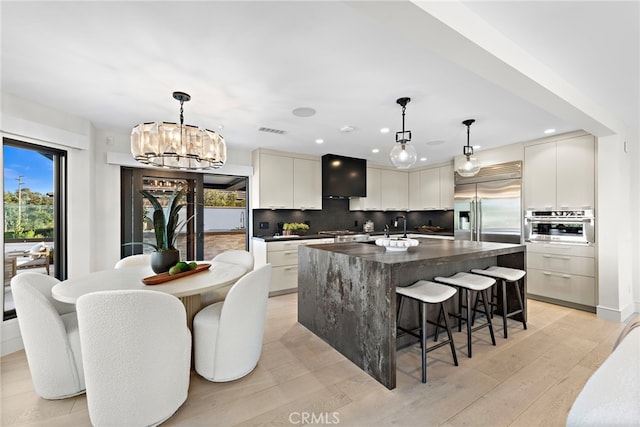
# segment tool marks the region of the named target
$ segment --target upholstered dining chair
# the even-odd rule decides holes
[[[11,278],[11,288],[16,310],[18,322],[35,391],[41,397],[47,399],[61,399],[84,393],[85,385],[77,317],[74,305],[56,301],[51,294],[51,288],[59,282],[56,278],[33,272],[24,272]]]
[[[92,424],[96,426],[142,426],[157,425],[171,417],[186,400],[189,386],[191,354],[191,335],[187,326],[185,309],[182,303],[174,296],[161,292],[145,290],[97,291],[81,296],[76,303],[87,390],[87,403]]]
[[[241,278],[233,285],[224,301],[215,303],[197,312],[193,322],[195,371],[208,380],[216,382],[224,382],[236,380],[250,373],[256,366],[261,354],[271,273],[271,263],[250,272]]]
[[[115,268],[117,269],[130,267],[145,266],[150,266],[151,260],[151,255],[147,254],[138,254],[134,255],[131,255],[121,259],[115,264]]]
[[[250,252],[243,250],[229,250],[231,251],[226,251],[219,254],[212,259],[212,263],[217,261],[240,265],[245,268],[248,272],[253,270],[254,266],[254,257]],[[219,302],[224,300],[232,285],[229,285],[201,294],[201,307],[203,308],[214,303]]]

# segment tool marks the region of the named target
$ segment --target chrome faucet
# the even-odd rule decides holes
[[[401,219],[403,220],[403,238],[407,238],[406,221],[406,220],[405,216],[399,216],[395,218],[394,223],[394,227],[396,227],[397,229],[398,224],[398,220]]]
[[[390,229],[388,224],[385,224],[384,230],[385,232],[385,238],[389,238],[389,235]]]

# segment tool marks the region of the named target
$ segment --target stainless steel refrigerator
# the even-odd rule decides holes
[[[521,179],[521,167],[522,163],[518,161],[483,167],[476,176],[465,178],[455,174],[454,212],[454,236],[456,240],[463,240],[497,242],[521,244],[522,240]]]

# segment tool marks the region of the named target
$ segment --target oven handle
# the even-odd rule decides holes
[[[585,217],[577,218],[561,217],[563,218],[557,217],[553,218],[543,217],[544,218],[536,217],[525,217],[525,220],[530,222],[551,223],[569,223],[567,224],[576,223],[587,223],[592,221],[596,218],[592,217]]]

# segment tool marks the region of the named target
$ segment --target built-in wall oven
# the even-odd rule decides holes
[[[583,244],[590,244],[595,243],[595,218],[593,210],[576,210],[574,211],[526,211],[525,216],[525,240],[528,242],[537,242]]]

